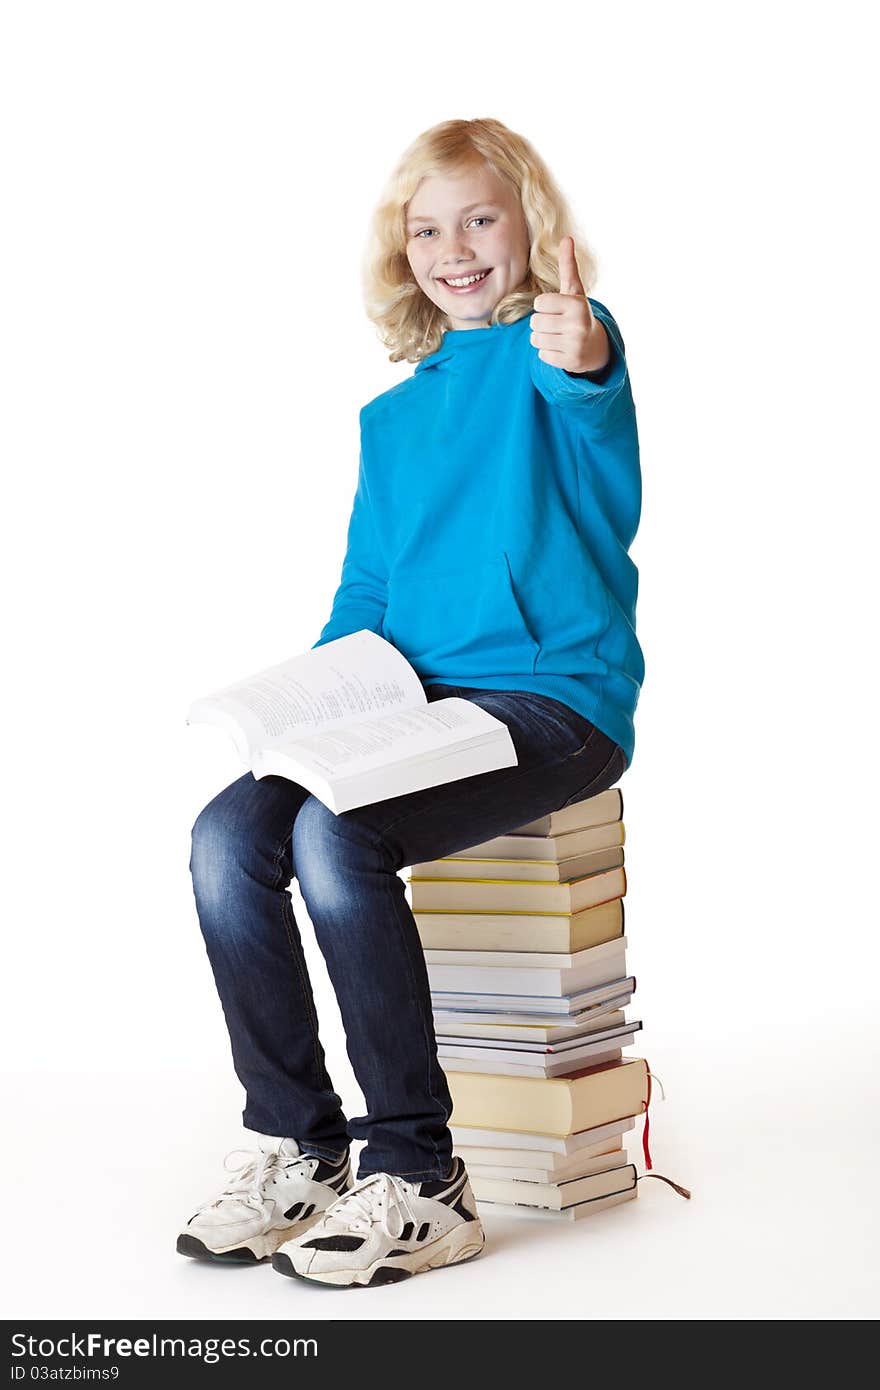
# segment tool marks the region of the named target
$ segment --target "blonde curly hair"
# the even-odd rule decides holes
[[[557,250],[563,235],[572,234],[579,273],[587,294],[595,282],[598,262],[582,237],[578,236],[569,207],[547,166],[527,140],[493,118],[444,121],[421,133],[405,150],[389,178],[372,215],[362,267],[364,306],[393,362],[418,362],[439,348],[446,325],[444,312],[427,298],[414,279],[406,254],[406,208],[423,177],[438,174],[455,175],[482,163],[519,195],[529,234],[530,248],[527,272],[522,284],[499,301],[491,315],[491,324],[515,322],[531,310],[536,294],[559,291]]]

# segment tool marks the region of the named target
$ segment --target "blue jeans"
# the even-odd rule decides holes
[[[437,1056],[428,978],[420,939],[398,870],[412,864],[446,856],[512,830],[554,810],[596,794],[615,784],[627,766],[622,749],[590,722],[557,700],[529,693],[425,684],[427,701],[455,695],[472,700],[508,725],[519,765],[494,770],[336,814],[297,783],[275,775],[256,780],[249,771],[217,795],[200,813],[193,828],[190,866],[199,921],[230,1036],[233,1064],[246,1093],[243,1125],[258,1132],[295,1138],[303,1149],[332,1160],[345,1152],[351,1139],[364,1140],[357,1177],[383,1171],[415,1180],[444,1178],[451,1168],[450,1093]],[[367,1115],[347,1120],[326,1068],[310,982],[288,885],[295,874],[337,997],[351,1063],[368,1108]]]

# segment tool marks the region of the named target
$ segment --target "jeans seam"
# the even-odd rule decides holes
[[[573,752],[566,757],[569,759],[579,756],[587,750],[595,740],[600,731],[594,724],[585,741]]]
[[[407,1181],[426,1181],[443,1180],[449,1176],[439,1171],[418,1170],[411,1172],[395,1172],[389,1175],[402,1178]],[[383,1169],[359,1171],[357,1181],[388,1171]]]
[[[572,793],[570,797],[563,803],[563,807],[571,803],[573,798],[584,800],[588,799],[588,795],[590,788],[603,779],[617,758],[622,758],[623,766],[617,776],[621,775],[626,767],[626,759],[620,746],[616,745],[607,763],[584,787]]]
[[[314,1145],[307,1143],[304,1145],[297,1139],[300,1150],[308,1155],[313,1155],[331,1162],[338,1162],[344,1157],[349,1154],[349,1147],[339,1151],[332,1151],[321,1146]]]
[[[386,888],[392,902],[395,923],[402,940],[403,950],[413,1002],[421,1019],[426,1058],[426,1089],[429,1096],[445,1110],[445,1105],[434,1092],[431,1076],[432,1051],[425,1014],[420,1002],[412,962],[407,944],[408,933],[405,924],[400,915],[400,901],[398,892],[391,881],[392,877],[402,892],[403,884],[397,873],[381,862],[383,849],[389,861],[394,862],[388,847],[382,844],[376,847],[380,860],[380,871],[385,874]],[[432,1136],[431,1141],[438,1164],[440,1160],[439,1150]],[[440,1065],[436,1055],[436,1040],[434,1046],[434,1059],[439,1070]],[[446,1112],[444,1124],[448,1125],[451,1110]],[[418,933],[414,918],[410,912],[414,931]],[[404,906],[409,910],[404,898]]]
[[[296,947],[295,935],[287,916],[293,916],[292,902],[288,891],[284,888],[281,893],[281,912],[282,924],[300,985],[302,997],[312,1036],[315,1073],[320,1090],[326,1089],[329,1078],[326,1074],[326,1068],[322,1068],[319,1056],[319,1044],[318,1021],[311,1004],[307,982]],[[273,891],[278,891],[283,881],[282,859],[286,845],[292,837],[296,815],[288,833],[282,839],[274,857],[274,881],[272,885]]]
[[[376,857],[376,867],[381,876],[393,910],[393,920],[401,938],[412,1002],[420,1018],[426,1057],[426,1089],[428,1096],[445,1111],[444,1124],[448,1125],[451,1112],[435,1093],[431,1079],[432,1057],[432,1046],[427,1030],[427,1015],[420,1002],[413,965],[407,945],[408,930],[400,912],[401,902],[399,893],[404,891],[403,881],[394,867],[394,856],[384,839],[384,831],[366,826],[370,847]],[[440,1154],[433,1136],[431,1142],[439,1170],[431,1177],[440,1176]],[[415,921],[404,896],[403,907],[409,913],[413,931],[418,939]],[[434,1057],[438,1070],[442,1070],[436,1057],[436,1040],[433,1047]]]

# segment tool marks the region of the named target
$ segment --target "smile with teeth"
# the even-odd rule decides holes
[[[490,270],[482,271],[470,276],[448,278],[446,277],[441,277],[441,282],[451,289],[466,290],[472,286],[479,283],[489,275],[491,268]]]

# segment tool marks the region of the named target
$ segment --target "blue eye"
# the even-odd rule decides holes
[[[491,222],[493,219],[489,217],[481,215],[469,219],[473,222]],[[435,230],[430,228],[424,228],[414,234],[414,239],[422,239],[425,232]]]

